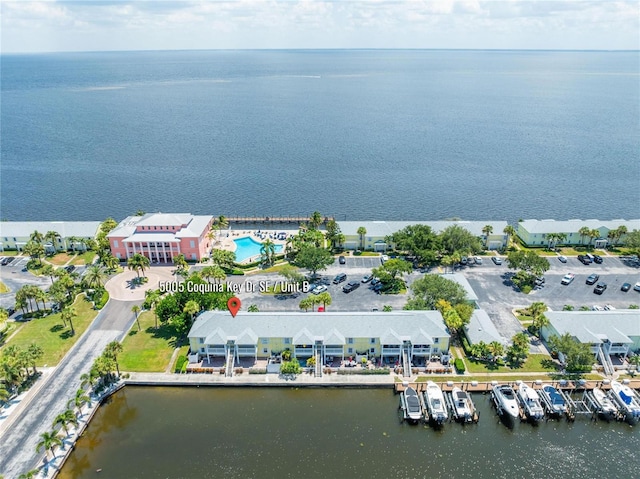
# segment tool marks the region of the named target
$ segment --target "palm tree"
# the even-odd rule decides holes
[[[131,310],[135,315],[136,322],[138,326],[138,330],[140,331],[141,329],[139,321],[140,306],[136,305],[132,306]]]
[[[76,251],[76,245],[79,241],[79,238],[75,236],[70,236],[66,238],[67,248],[67,250],[70,249],[75,253]]]
[[[218,282],[225,279],[226,275],[224,271],[220,266],[214,265],[206,266],[201,270],[201,276],[208,281],[213,278],[215,282]]]
[[[115,363],[117,375],[120,376],[119,365],[117,360],[118,354],[122,352],[123,348],[121,343],[117,341],[111,341],[106,347],[104,353],[107,357],[111,358]]]
[[[139,253],[137,253],[128,259],[128,269],[136,271],[138,278],[140,277],[141,272],[144,278],[144,270],[150,267],[150,263],[149,258]]]
[[[598,229],[593,229],[588,233],[589,239],[590,237],[589,246],[593,246],[591,244],[593,240],[598,238],[600,237],[600,233]]]
[[[28,347],[27,351],[29,356],[29,360],[33,369],[34,376],[37,373],[36,364],[38,360],[42,358],[44,354],[44,352],[42,348],[36,344],[32,342]]]
[[[489,241],[489,237],[493,232],[493,228],[492,226],[487,224],[482,229],[482,231],[485,236],[485,248],[489,249],[488,248]]]
[[[45,432],[40,435],[41,440],[38,443],[36,447],[36,452],[40,452],[41,448],[50,451],[54,459],[55,457],[55,446],[61,446],[62,442],[55,431],[50,432]]]
[[[59,426],[64,430],[67,436],[69,435],[69,431],[67,427],[69,424],[73,424],[76,428],[78,425],[78,421],[76,416],[71,409],[67,409],[62,413],[57,416],[54,420],[52,427],[55,428]]]
[[[61,315],[63,322],[67,320],[69,324],[71,329],[71,335],[73,336],[75,333],[74,327],[72,321],[77,315],[77,313],[74,307],[72,306],[67,306],[62,310]]]
[[[183,310],[184,313],[189,315],[192,322],[193,322],[194,315],[198,313],[200,310],[200,306],[197,301],[193,300],[190,300],[185,303]]]
[[[627,227],[623,225],[621,225],[615,230],[616,232],[616,238],[618,244],[622,236],[624,236],[628,231]]]
[[[155,308],[160,299],[160,292],[157,290],[147,290],[145,293],[145,303],[149,304],[149,309],[153,309],[155,318],[155,329],[158,330],[158,319],[157,312]]]
[[[119,265],[120,264],[120,260],[109,253],[102,256],[101,257],[101,261],[105,267],[108,271],[115,271]]]
[[[220,229],[226,229],[229,225],[229,223],[226,217],[227,216],[221,215],[217,218],[217,223]]]
[[[84,283],[88,286],[96,289],[102,287],[107,276],[105,272],[101,266],[96,264],[89,266],[83,278]]]
[[[496,341],[493,341],[487,345],[487,349],[489,353],[492,357],[492,359],[495,363],[498,357],[502,356],[504,353],[504,347],[500,342]]]
[[[179,254],[173,258],[173,262],[175,267],[176,267],[176,272],[179,274],[183,274],[188,271],[189,266],[185,258],[184,254]]]
[[[318,229],[318,227],[322,224],[323,220],[322,216],[318,211],[314,211],[311,216],[309,220],[309,224],[312,229]]]
[[[32,241],[41,245],[44,239],[44,235],[36,230],[30,236],[30,241]]]
[[[312,311],[314,309],[314,305],[313,298],[309,297],[304,297],[299,303],[299,308],[304,310],[306,313],[311,307]]]
[[[259,309],[257,305],[255,304],[251,304],[248,308],[248,312],[259,312]]]
[[[527,309],[528,312],[532,319],[532,325],[538,336],[540,331],[543,327],[548,326],[549,322],[548,318],[544,314],[548,309],[547,305],[543,302],[533,302]]]
[[[581,244],[584,244],[584,238],[590,235],[591,230],[586,226],[579,228],[578,232],[581,238]]]
[[[261,257],[261,263],[265,266],[272,266],[275,262],[275,246],[274,242],[267,238],[262,244],[260,249]]]
[[[445,273],[446,271],[446,267],[449,267],[453,265],[454,263],[452,256],[448,255],[444,255],[440,260],[441,264],[445,266]]]
[[[367,232],[366,228],[362,226],[357,229],[357,234],[359,235],[360,239],[360,249],[363,250],[364,250],[364,239]]]
[[[40,243],[34,241],[30,241],[23,247],[23,253],[29,255],[33,259],[37,260],[41,265],[41,257],[45,255],[45,250],[44,246]]]
[[[318,301],[322,303],[325,310],[326,311],[327,306],[332,304],[332,298],[329,292],[325,291],[317,296]]]
[[[77,416],[82,416],[82,407],[91,400],[84,389],[81,388],[76,391],[74,398],[68,401],[67,405],[69,408],[73,407],[77,409]],[[112,363],[113,359],[109,357],[105,357]]]
[[[58,240],[62,237],[60,235],[57,231],[50,230],[44,235],[44,239],[52,244],[55,252],[58,250],[57,245]]]
[[[516,235],[516,231],[515,229],[512,225],[508,225],[504,228],[503,233],[507,235],[507,247],[508,247],[510,243],[512,238]]]
[[[32,479],[36,477],[37,477],[40,472],[39,469],[34,469],[29,471],[18,476],[18,479]],[[2,479],[3,476],[0,476],[0,479]]]

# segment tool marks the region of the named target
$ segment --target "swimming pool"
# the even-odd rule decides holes
[[[236,262],[242,262],[254,256],[259,256],[261,252],[262,243],[256,241],[250,237],[242,237],[244,238],[235,239],[234,242],[237,247],[235,252],[236,256]],[[283,249],[283,245],[275,245],[275,253],[281,253]]]

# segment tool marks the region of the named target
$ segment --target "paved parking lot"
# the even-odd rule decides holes
[[[50,278],[46,277],[36,276],[27,271],[23,271],[29,259],[25,257],[17,257],[10,264],[0,266],[0,278],[5,285],[10,289],[10,292],[0,295],[0,307],[6,308],[14,307],[15,303],[15,293],[22,287],[26,285],[33,284],[43,288],[48,288],[51,284]]]

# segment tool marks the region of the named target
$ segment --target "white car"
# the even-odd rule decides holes
[[[615,310],[617,309],[613,306],[609,304],[607,304],[604,306],[604,310],[610,311]]]
[[[317,286],[311,290],[312,293],[317,295],[322,293],[328,290],[327,286],[322,284]]]
[[[482,258],[478,256],[477,255],[474,259],[476,264],[482,264],[483,262],[482,263]]]
[[[567,258],[565,256],[561,255],[559,255],[558,258],[559,261],[563,263],[567,263]]]
[[[571,273],[567,273],[563,278],[562,277],[561,284],[566,285],[570,284],[574,279],[575,278],[575,274]]]
[[[598,305],[594,305],[593,307],[592,305],[592,310],[595,311],[602,311],[606,310],[602,307]]]
[[[380,260],[381,260],[381,264],[383,264],[387,261],[389,260],[389,256],[387,255],[381,255]]]
[[[634,286],[633,290],[634,289],[636,291],[640,291],[640,282],[637,282]]]

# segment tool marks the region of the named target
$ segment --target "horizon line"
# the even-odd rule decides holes
[[[640,49],[590,49],[536,48],[448,48],[444,47],[438,48],[409,47],[401,48],[352,47],[316,47],[312,48],[296,47],[287,47],[283,48],[197,48],[187,49],[183,48],[171,49],[136,49],[128,50],[124,49],[108,50],[71,50],[49,51],[20,51],[6,52],[0,51],[0,56],[7,55],[30,55],[53,54],[84,53],[138,53],[161,52],[206,52],[213,51],[244,52],[255,51],[259,52],[280,51],[445,51],[506,52],[511,51],[534,52],[607,52],[615,53],[620,52],[628,53],[640,52]]]

